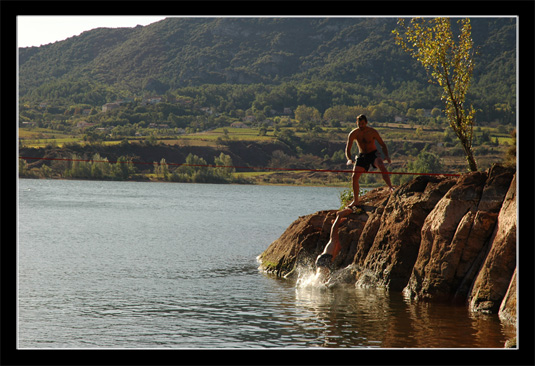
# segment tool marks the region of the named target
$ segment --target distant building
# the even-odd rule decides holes
[[[79,128],[83,130],[83,129],[94,126],[94,123],[89,123],[85,121],[81,121],[77,123],[77,128]]]
[[[148,97],[142,99],[141,105],[144,106],[148,104],[150,104],[154,105],[159,103],[163,100],[162,99],[161,97]]]
[[[134,99],[130,98],[123,98],[125,99],[118,100],[114,103],[121,104],[130,103],[134,102]]]
[[[231,124],[230,127],[235,128],[247,128],[247,125],[242,122],[235,122]]]
[[[149,128],[162,129],[168,129],[169,127],[169,125],[167,124],[162,124],[150,123],[149,126]]]
[[[118,109],[120,105],[117,103],[107,103],[102,106],[102,112],[106,112],[111,111],[115,109]]]

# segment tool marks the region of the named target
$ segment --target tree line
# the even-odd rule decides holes
[[[201,157],[190,153],[186,158],[185,164],[171,170],[163,157],[159,163],[154,162],[154,172],[156,179],[172,182],[197,183],[245,183],[245,181],[234,177],[235,169],[231,157],[223,153],[218,156],[214,157],[214,165],[207,164],[206,160]]]
[[[424,125],[447,126],[447,120],[440,104],[440,90],[432,85],[427,86],[425,93],[413,83],[408,83],[405,92],[397,91],[395,95],[382,94],[381,90],[363,90],[350,83],[328,82],[288,83],[278,86],[258,84],[250,85],[207,85],[184,88],[166,92],[159,103],[154,105],[145,103],[142,97],[134,97],[113,111],[102,113],[102,102],[112,102],[122,98],[121,93],[113,94],[113,99],[102,98],[101,104],[89,104],[85,98],[83,103],[73,103],[69,99],[55,98],[43,105],[35,100],[51,100],[47,97],[32,100],[22,97],[19,109],[20,123],[27,122],[34,123],[38,126],[61,131],[76,133],[77,122],[84,121],[95,125],[93,130],[101,127],[103,134],[119,137],[135,135],[153,124],[164,124],[173,129],[182,129],[194,132],[220,127],[226,127],[236,121],[254,121],[245,123],[260,126],[266,121],[277,124],[281,119],[292,118],[312,128],[316,126],[337,126],[341,123],[354,122],[356,115],[365,114],[373,122],[389,122],[400,121]],[[514,105],[501,103],[494,105],[476,105],[475,120],[478,125],[497,120],[501,124],[515,125]]]
[[[71,154],[70,158],[62,161],[54,161],[49,165],[44,163],[38,168],[31,168],[25,159],[19,159],[19,178],[55,178],[101,180],[125,181],[139,179],[146,179],[150,172],[140,172],[130,157],[120,156],[116,162],[110,162],[107,157],[102,157],[99,153],[95,153],[90,159],[85,159],[77,154]],[[153,163],[152,179],[173,182],[198,183],[248,183],[244,180],[234,177],[235,168],[232,167],[233,163],[229,155],[222,153],[214,158],[214,164],[210,166],[205,159],[193,154],[188,155],[184,165],[170,168],[165,159]]]
[[[106,157],[102,157],[98,152],[89,159],[85,159],[77,154],[71,154],[69,159],[61,161],[54,161],[49,165],[44,163],[38,168],[31,168],[25,159],[19,159],[19,177],[24,178],[53,178],[58,177],[70,179],[85,179],[126,181],[135,177],[137,172],[136,168],[132,163],[132,159],[125,156],[120,156],[115,163],[111,163]]]

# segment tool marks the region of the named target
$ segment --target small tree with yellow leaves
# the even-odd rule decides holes
[[[442,89],[442,99],[445,105],[444,111],[449,121],[451,127],[461,142],[466,155],[470,171],[477,171],[477,166],[472,150],[473,130],[475,110],[472,105],[465,110],[464,104],[467,91],[469,87],[474,66],[473,58],[475,53],[471,36],[471,25],[469,19],[462,19],[458,21],[460,32],[457,43],[454,39],[449,18],[434,18],[430,19],[412,18],[409,25],[405,25],[405,19],[399,19],[397,23],[400,29],[394,29],[395,42],[422,64],[431,77],[430,82],[438,84]]]

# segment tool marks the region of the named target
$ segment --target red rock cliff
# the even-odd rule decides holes
[[[367,212],[360,214],[351,214],[340,229],[342,251],[334,262],[337,269],[349,269],[350,279],[357,286],[383,287],[395,291],[402,291],[408,297],[419,300],[448,300],[465,301],[472,311],[499,312],[503,321],[516,322],[516,176],[513,170],[496,165],[487,171],[467,173],[458,178],[420,176],[390,194],[385,188],[374,189],[360,199]],[[266,271],[285,278],[294,274],[299,266],[310,266],[328,241],[332,221],[337,211],[321,211],[298,219],[258,257],[262,268]]]

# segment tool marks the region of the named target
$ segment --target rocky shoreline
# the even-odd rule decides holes
[[[377,188],[360,197],[365,213],[350,215],[339,231],[342,249],[333,266],[344,273],[344,281],[359,287],[379,287],[402,293],[407,297],[416,301],[445,301],[464,302],[473,312],[498,313],[502,321],[516,326],[517,319],[516,308],[516,234],[517,228],[516,173],[513,169],[495,165],[487,171],[467,173],[459,177],[420,176],[401,186],[391,195],[386,188]],[[337,211],[321,211],[299,218],[258,257],[262,269],[281,277],[293,277],[300,266],[310,266],[328,241],[332,221]]]

